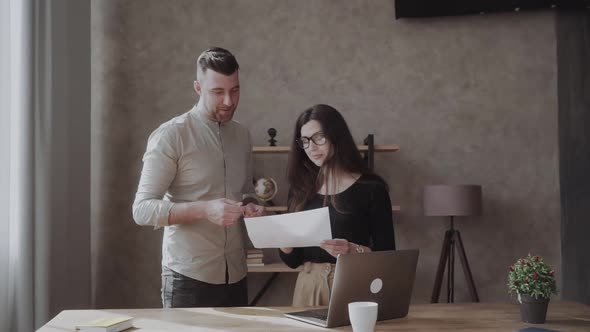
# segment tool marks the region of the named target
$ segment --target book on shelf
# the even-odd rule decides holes
[[[76,326],[76,331],[93,332],[117,332],[126,330],[133,327],[132,321],[131,317],[122,316],[120,317],[105,317],[82,323]]]
[[[251,248],[247,248],[246,251],[246,262],[248,267],[264,266],[264,254],[262,249]]]
[[[247,248],[246,251],[246,255],[248,256],[257,255],[261,255],[263,254],[263,250],[261,249],[251,248]]]
[[[262,258],[264,257],[262,253],[258,253],[260,254],[249,254],[245,257],[247,257],[247,259],[254,258]]]
[[[246,260],[247,264],[263,264],[263,259],[262,257],[258,258],[249,258],[249,256]]]
[[[261,259],[264,257],[263,250],[261,249],[247,249],[246,252],[246,258],[249,259]]]
[[[263,266],[279,262],[283,262],[282,261],[279,256],[278,249],[274,248],[263,249],[251,248],[246,248],[246,257],[247,265],[251,267],[254,266]]]
[[[262,267],[266,265],[263,263],[247,263],[247,266],[250,267]]]

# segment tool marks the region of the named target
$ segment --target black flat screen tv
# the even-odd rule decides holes
[[[395,0],[395,19],[404,18],[431,17],[442,16],[463,15],[487,13],[507,11],[517,11],[547,9],[553,8],[560,9],[577,9],[590,10],[590,0],[488,0]]]

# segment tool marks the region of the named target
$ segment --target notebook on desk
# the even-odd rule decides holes
[[[419,252],[418,250],[399,250],[395,251],[382,251],[359,254],[340,255],[337,260],[332,291],[327,309],[317,309],[288,313],[284,316],[323,327],[336,327],[350,324],[348,312],[348,303],[359,301],[370,301],[378,303],[378,321],[404,317],[408,314]]]

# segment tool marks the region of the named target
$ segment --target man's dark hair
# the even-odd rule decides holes
[[[228,76],[233,74],[237,70],[239,69],[239,65],[236,59],[232,53],[225,49],[218,47],[213,47],[206,50],[198,57],[196,75],[198,81],[200,71],[203,75],[209,69],[214,71]]]

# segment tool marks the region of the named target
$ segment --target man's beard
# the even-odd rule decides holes
[[[210,120],[216,122],[226,122],[230,121],[233,117],[234,114],[237,107],[237,104],[233,107],[226,110],[221,109],[217,108],[212,111],[210,108],[205,105],[203,105],[205,109],[205,112]]]
[[[232,119],[235,112],[236,107],[231,107],[233,108],[225,109],[218,109],[214,112],[214,116],[217,120],[219,122],[226,122],[231,120]]]

